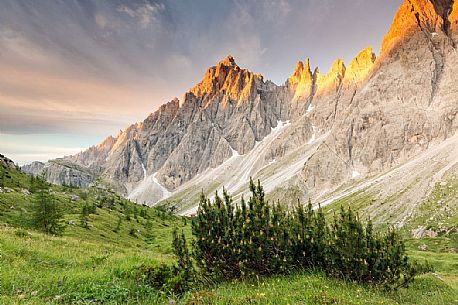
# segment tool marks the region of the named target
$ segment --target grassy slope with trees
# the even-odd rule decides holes
[[[42,233],[34,227],[33,214],[36,194],[29,194],[21,189],[31,190],[30,178],[16,170],[0,166],[4,186],[13,191],[0,194],[0,304],[9,304],[163,304],[176,297],[165,292],[159,292],[143,281],[138,272],[142,266],[156,266],[161,263],[172,264],[174,260],[172,252],[172,232],[174,228],[183,229],[188,238],[190,237],[190,222],[160,210],[137,206],[109,191],[95,188],[86,193],[81,190],[62,186],[50,186],[53,198],[63,210],[63,222],[65,228],[60,237]],[[453,241],[442,239],[428,239],[410,242],[409,251],[416,257],[430,259],[437,271],[436,275],[428,274],[420,277],[409,287],[390,292],[384,292],[372,287],[329,278],[321,273],[309,272],[248,280],[237,280],[220,284],[197,286],[178,301],[185,304],[317,304],[458,304],[456,285],[457,264],[456,255],[445,251]],[[428,243],[428,252],[419,252],[417,243]],[[84,212],[85,207],[91,211]]]

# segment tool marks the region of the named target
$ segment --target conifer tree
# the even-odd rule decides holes
[[[147,218],[147,214],[144,208],[141,208],[140,211],[140,215],[139,213],[140,217],[141,217],[145,219]]]
[[[189,274],[193,271],[193,266],[190,254],[187,245],[186,239],[184,233],[179,234],[176,228],[173,232],[173,250],[175,256],[176,256],[178,263],[178,269]]]
[[[134,220],[135,218],[137,221],[138,217],[138,210],[137,206],[134,206],[133,212],[134,216]]]
[[[127,221],[130,221],[131,219],[131,209],[129,205],[125,205],[124,208],[124,213]]]
[[[5,174],[3,166],[0,170],[0,187],[4,187],[5,185],[4,181],[5,177]]]
[[[36,193],[34,198],[32,207],[33,211],[32,224],[38,229],[48,234],[59,234],[63,232],[64,227],[62,223],[63,212],[58,203],[50,191],[49,186],[45,181],[41,179],[37,179],[36,184]]]
[[[122,218],[121,215],[118,215],[118,220],[116,226],[113,231],[116,233],[118,233],[120,231],[122,222]]]
[[[96,201],[92,201],[92,204],[89,206],[88,207],[90,214],[96,214],[97,212],[97,205]]]
[[[31,193],[35,193],[36,191],[36,183],[38,178],[34,177],[36,176],[31,175],[29,180],[29,184],[30,184],[29,190]]]
[[[84,228],[88,229],[89,227],[89,207],[87,203],[84,203],[82,206],[80,216],[80,225]]]
[[[329,231],[323,211],[319,205],[318,210],[315,214],[314,221],[314,227],[312,235],[312,258],[313,266],[320,268],[325,268],[327,263],[329,259],[329,246],[330,248],[329,239]],[[309,202],[309,206],[311,209],[311,202]]]

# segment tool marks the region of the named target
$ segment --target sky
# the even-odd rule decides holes
[[[115,135],[130,124],[141,121],[161,105],[176,97],[181,98],[187,90],[200,81],[205,71],[228,55],[233,55],[239,66],[260,74],[278,84],[283,84],[292,72],[297,61],[310,57],[311,65],[325,72],[336,58],[343,58],[347,64],[362,48],[372,45],[376,54],[402,0],[169,0],[0,0],[0,152],[22,165],[36,160],[43,161],[76,153],[99,142],[109,135]]]

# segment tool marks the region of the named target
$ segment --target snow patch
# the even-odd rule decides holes
[[[352,179],[354,179],[359,177],[362,175],[357,171],[353,170],[352,173]]]
[[[277,123],[277,127],[273,128],[272,129],[271,133],[277,132],[284,128],[285,127],[290,125],[291,124],[290,120],[284,121],[285,122],[278,120]]]
[[[140,200],[145,198],[145,194],[152,192],[160,192],[160,198],[156,202],[163,200],[171,196],[173,194],[168,191],[165,187],[161,185],[156,177],[157,172],[149,176],[145,176],[144,180],[140,182],[140,184],[131,191],[127,197],[128,199],[138,203],[140,198]],[[147,203],[145,202],[140,202],[141,203]]]
[[[312,112],[314,108],[312,104],[313,103],[310,103],[306,111],[306,114],[308,114]]]
[[[240,155],[237,150],[236,150],[231,146],[229,144],[230,150],[231,148],[232,156],[230,157],[236,157],[240,156]]]
[[[141,162],[141,164],[143,172],[144,180],[146,180],[147,176],[147,174],[145,166],[143,162]]]

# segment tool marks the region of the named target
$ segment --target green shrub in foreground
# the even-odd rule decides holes
[[[287,211],[279,204],[271,205],[266,201],[263,189],[259,182],[257,186],[250,181],[251,196],[247,203],[242,199],[240,205],[235,205],[225,190],[221,199],[217,193],[213,203],[202,195],[197,215],[193,221],[192,230],[194,236],[193,247],[193,257],[203,273],[223,279],[233,279],[251,276],[280,274],[297,269],[308,270],[318,268],[333,276],[356,281],[383,285],[388,288],[394,288],[408,284],[421,269],[409,263],[405,250],[404,243],[396,231],[391,229],[383,234],[374,232],[370,221],[365,227],[354,212],[350,209],[346,210],[342,208],[339,216],[335,216],[332,225],[327,224],[321,208],[316,213],[309,202],[307,209],[299,205]]]

